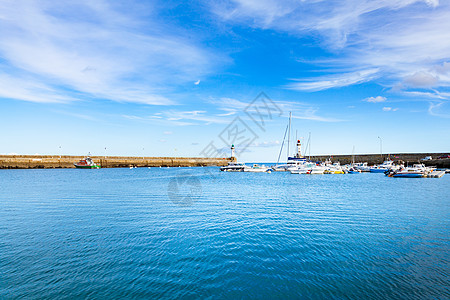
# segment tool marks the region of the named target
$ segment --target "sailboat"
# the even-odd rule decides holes
[[[284,171],[289,171],[289,169],[293,169],[298,168],[298,167],[306,162],[306,158],[305,157],[301,155],[301,143],[299,139],[297,141],[297,151],[295,155],[291,157],[289,155],[290,149],[289,147],[290,143],[290,139],[291,123],[292,113],[290,113],[288,126],[287,126],[281,147],[277,163],[276,165],[272,167],[272,170],[277,172]],[[288,134],[287,149],[287,153],[288,155],[286,164],[279,164],[279,162],[282,152],[286,137],[286,134]]]

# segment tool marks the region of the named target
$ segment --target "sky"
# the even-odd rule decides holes
[[[3,0],[0,5],[0,154],[73,154],[149,156],[229,156],[230,143],[235,144],[239,161],[277,161],[291,112],[290,155],[294,152],[295,139],[300,139],[308,155],[381,153],[450,152],[450,1],[436,0],[315,0],[153,1],[41,1]],[[281,158],[286,158],[287,146],[285,142]]]

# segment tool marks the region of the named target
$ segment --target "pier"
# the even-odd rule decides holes
[[[212,158],[190,157],[135,157],[113,156],[90,156],[93,160],[103,168],[136,167],[190,167],[213,166],[224,166],[235,158]],[[86,156],[48,155],[0,155],[0,169],[33,169],[56,168],[75,168],[74,164]]]

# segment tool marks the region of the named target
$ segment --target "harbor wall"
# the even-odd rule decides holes
[[[99,164],[104,168],[131,167],[129,166],[144,167],[184,167],[207,166],[222,166],[226,165],[235,158],[212,158],[164,157],[133,157],[111,156],[91,156],[95,163]],[[74,164],[85,157],[83,156],[34,155],[0,155],[0,169],[17,169],[40,168],[74,168]],[[355,162],[366,162],[370,165],[381,163],[389,157],[396,162],[401,162],[405,164],[412,164],[420,162],[428,166],[435,166],[439,168],[450,168],[450,159],[437,159],[437,157],[450,154],[448,153],[399,153],[397,154],[384,155],[376,154],[358,154],[354,155]],[[324,161],[330,158],[334,162],[338,161],[342,164],[352,163],[352,155],[323,155],[321,156],[311,156],[311,160],[318,161]],[[426,161],[420,161],[427,156],[431,156],[434,160]]]
[[[91,156],[95,163],[100,165],[104,168],[112,168],[136,166],[137,167],[184,167],[207,166],[223,166],[235,158],[200,158],[196,157],[192,158],[184,157],[133,157],[111,156]],[[41,168],[75,168],[73,164],[86,157],[82,156],[78,156],[40,155],[0,155],[0,169],[18,169]]]
[[[330,159],[334,162],[339,161],[342,165],[347,164],[352,162],[353,156],[355,162],[366,162],[370,165],[377,164],[381,163],[389,158],[397,163],[401,163],[409,165],[416,163],[423,163],[427,166],[435,166],[439,168],[450,168],[450,159],[436,159],[439,157],[445,155],[449,155],[450,153],[398,153],[394,154],[385,155],[375,154],[355,154],[354,156],[350,155],[333,155],[311,156],[311,160],[316,161],[325,161],[326,159]],[[430,156],[434,159],[427,161],[422,161],[422,159],[426,157]]]

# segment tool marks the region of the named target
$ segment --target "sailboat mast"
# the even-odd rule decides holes
[[[285,141],[286,135],[288,130],[288,126],[287,126],[284,134],[283,141],[281,145],[281,147],[277,162],[277,166],[278,164],[279,163],[283,148]]]
[[[310,152],[311,148],[310,142],[311,136],[311,132],[309,132],[308,144],[309,158],[309,162],[311,159],[311,153],[310,155],[311,150]]]
[[[353,146],[352,155],[352,165],[354,165],[355,161],[354,160],[354,156],[355,146]]]
[[[289,159],[290,147],[290,143],[291,127],[291,117],[292,113],[290,111],[289,119],[288,132],[288,136],[287,151],[287,156]]]

